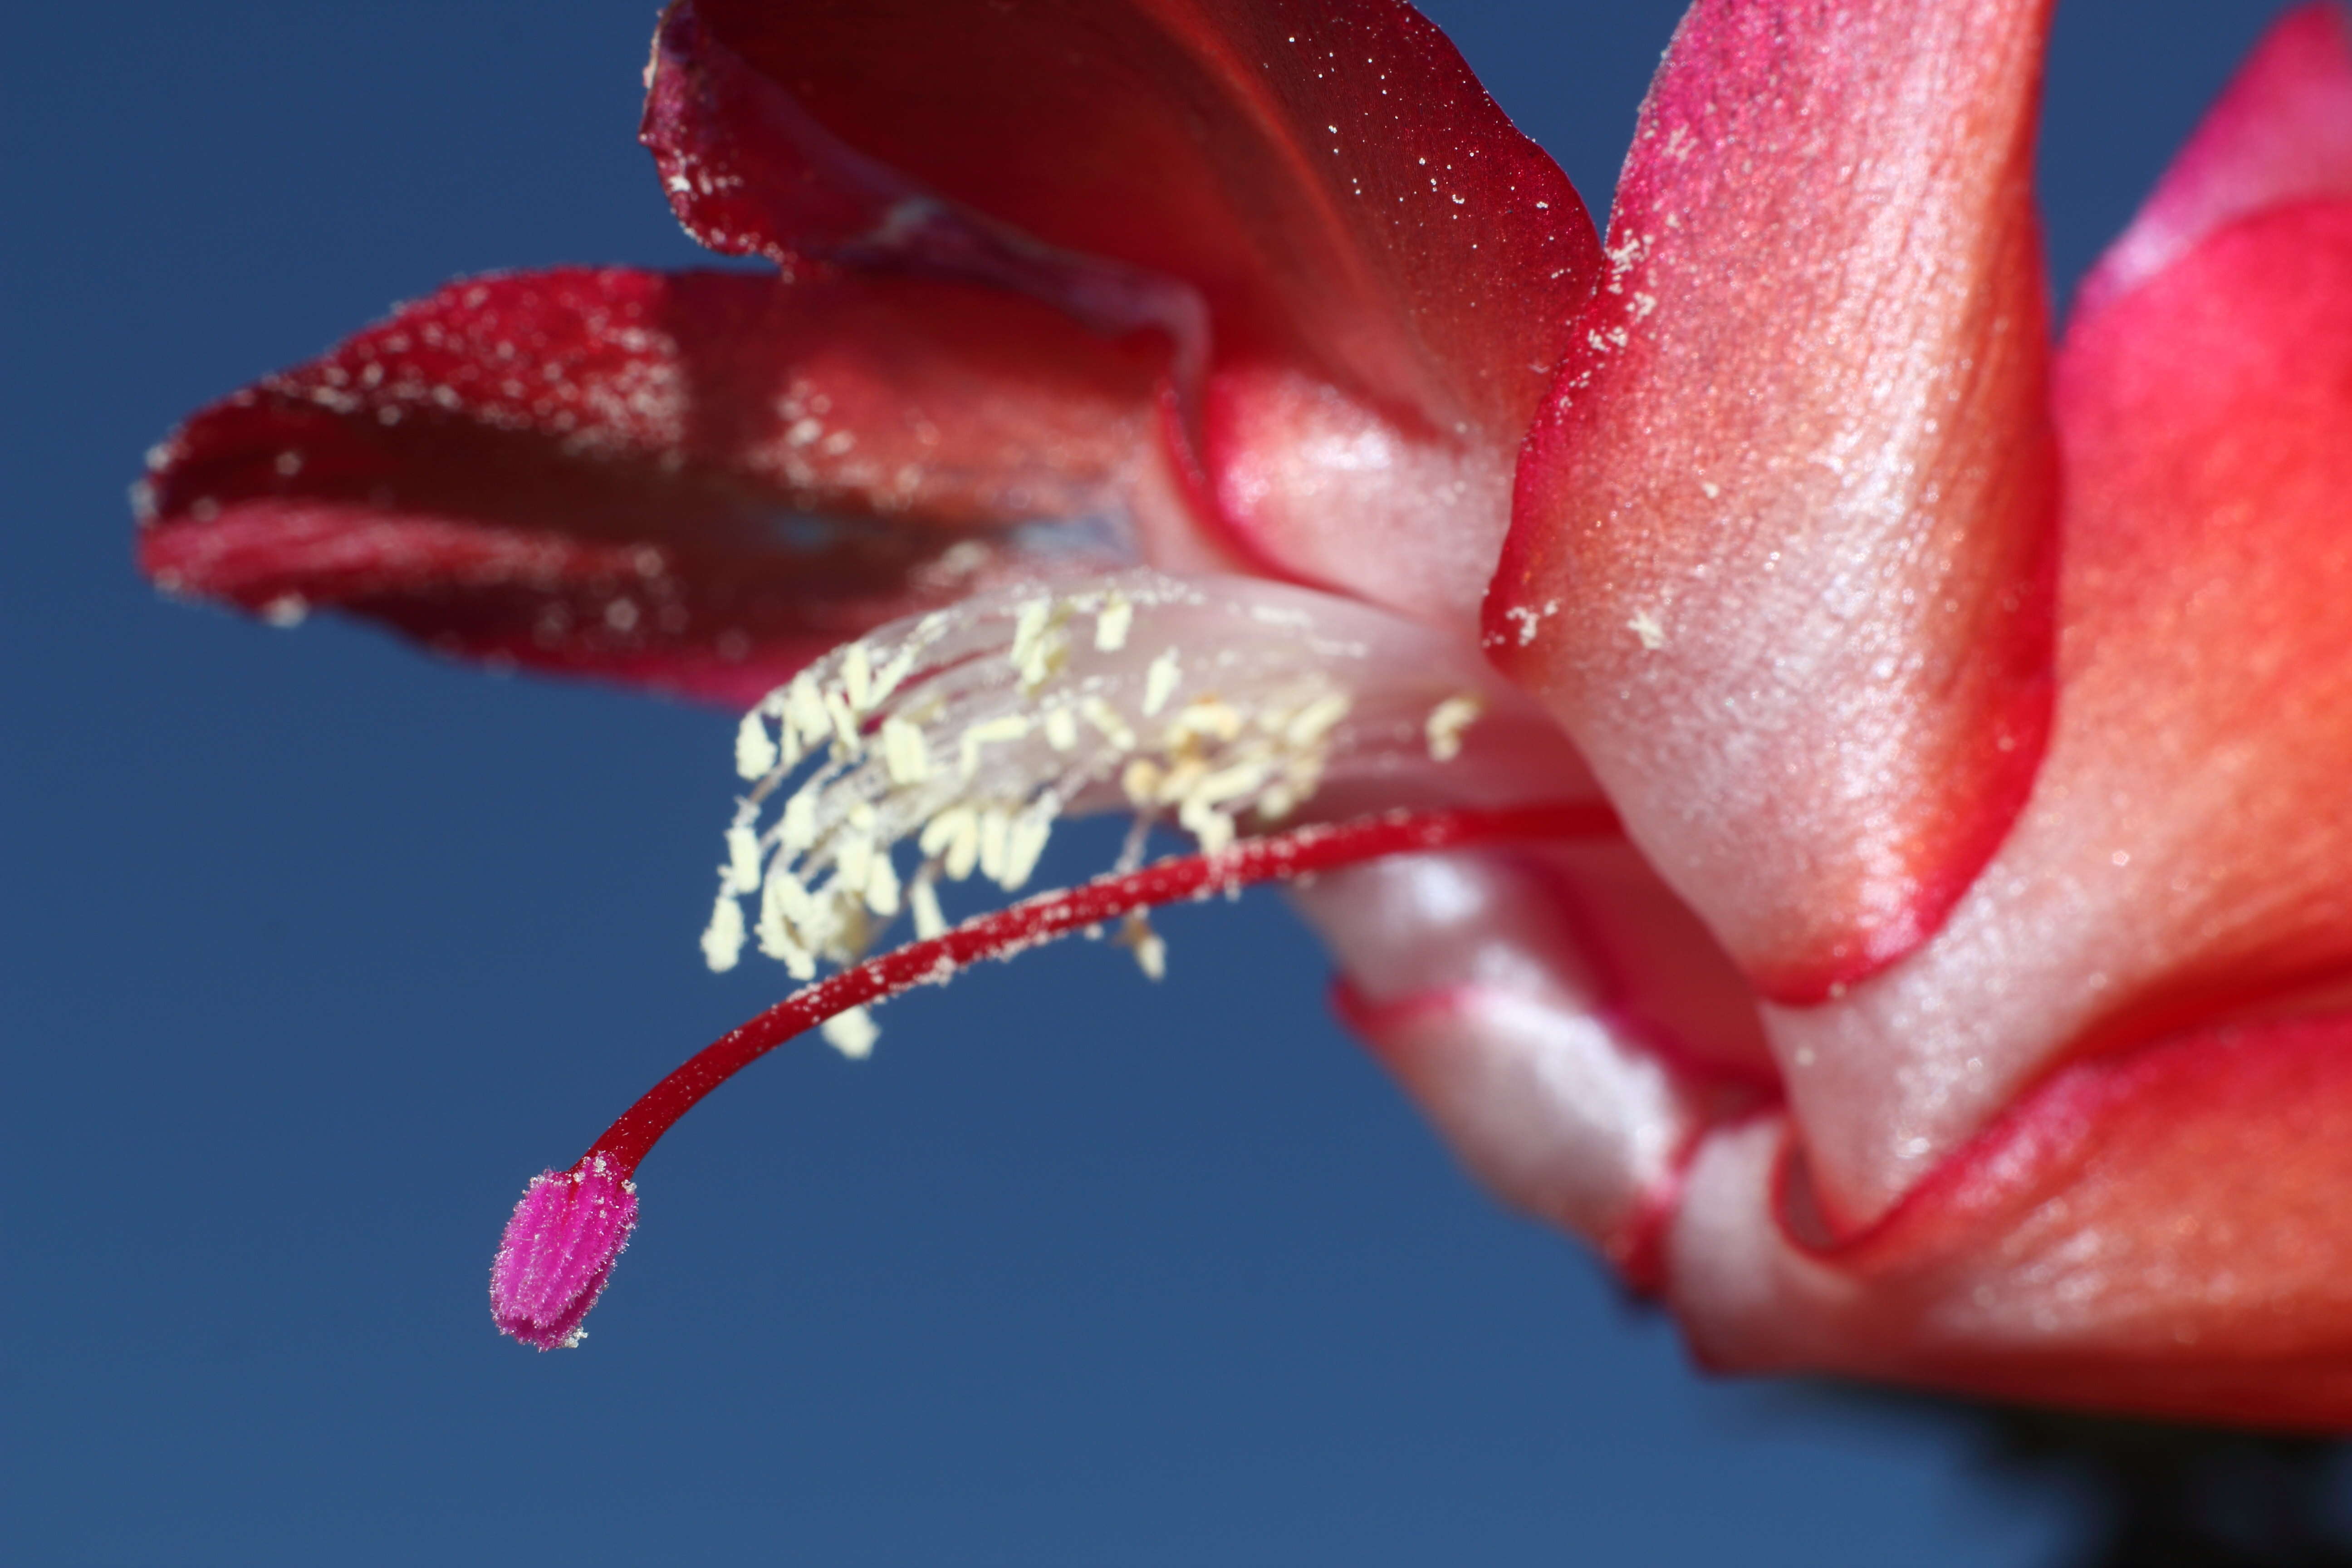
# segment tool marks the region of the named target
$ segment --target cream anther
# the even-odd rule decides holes
[[[739,726],[736,742],[736,764],[738,775],[745,779],[759,779],[775,767],[779,760],[778,747],[769,735],[762,714],[756,709],[744,715]]]
[[[843,652],[842,679],[848,705],[853,714],[862,714],[870,710],[873,701],[873,676],[870,653],[862,642],[852,642]]]
[[[929,776],[929,762],[928,743],[919,725],[902,716],[894,715],[885,720],[880,731],[884,755],[891,783],[899,785],[920,784]]]
[[[728,869],[722,886],[729,895],[744,895],[759,890],[762,873],[759,837],[751,826],[740,822],[727,829],[725,843],[730,856]]]
[[[853,1007],[824,1022],[819,1029],[825,1041],[846,1058],[862,1061],[870,1055],[880,1033],[866,1008]]]
[[[922,936],[948,929],[937,884],[980,876],[1007,892],[1030,887],[1062,812],[1124,803],[1142,822],[1171,822],[1212,852],[1230,848],[1245,827],[1294,815],[1339,758],[1369,752],[1392,767],[1400,736],[1425,728],[1431,755],[1451,755],[1478,704],[1446,693],[1465,676],[1418,657],[1379,668],[1407,677],[1367,718],[1348,676],[1374,658],[1380,637],[1339,611],[1279,601],[1284,591],[1261,584],[1243,598],[1140,572],[1071,593],[1007,590],[869,634],[821,660],[767,698],[737,729],[737,769],[755,778],[731,826],[703,955],[716,968],[734,963],[747,938],[804,980],[825,963],[853,963],[902,914]],[[1120,931],[1148,974],[1164,969],[1164,946],[1145,923]],[[1140,826],[1128,854],[1140,855]]]
[[[1483,700],[1472,694],[1460,694],[1446,699],[1432,710],[1424,725],[1424,731],[1429,755],[1437,762],[1450,762],[1461,753],[1464,733],[1486,711]]]
[[[928,868],[907,887],[907,898],[918,940],[927,940],[943,933],[949,926],[939,902],[933,880]]]
[[[735,894],[723,889],[716,899],[709,923],[701,938],[701,947],[707,964],[712,971],[723,973],[733,969],[739,962],[746,933],[741,910]]]
[[[1155,717],[1164,708],[1181,682],[1181,671],[1177,649],[1170,647],[1153,661],[1148,673],[1142,711],[1145,717]]]
[[[1164,979],[1166,972],[1166,945],[1164,940],[1155,931],[1144,911],[1136,911],[1125,917],[1114,940],[1117,944],[1129,950],[1145,976],[1155,983]]]
[[[1097,615],[1094,647],[1099,651],[1115,652],[1124,647],[1134,620],[1134,606],[1124,595],[1114,590],[1106,595]]]

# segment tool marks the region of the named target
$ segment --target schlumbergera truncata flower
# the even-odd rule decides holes
[[[2308,1426],[2352,1422],[2352,33],[2326,5],[2280,23],[2091,279],[2052,347],[2030,179],[2047,0],[1696,0],[1643,107],[1604,245],[1559,169],[1510,126],[1434,27],[1397,0],[676,1],[655,40],[643,136],[687,229],[762,272],[572,270],[466,280],[194,417],[156,457],[139,551],[159,584],[273,616],[337,606],[463,656],[748,704],[736,757],[748,782],[704,950],[722,968],[751,942],[814,984],[686,1066],[518,1208],[492,1281],[501,1324],[533,1344],[572,1343],[636,1215],[631,1172],[655,1136],[732,1068],[813,1022],[854,1055],[873,1040],[862,1002],[1066,929],[1113,921],[1151,968],[1146,904],[1270,875],[1318,874],[1297,896],[1339,960],[1348,1019],[1501,1195],[1591,1238],[1724,1369],[1822,1369],[2040,1401]],[[947,929],[940,887],[973,875],[1018,889],[1059,814],[1104,807],[1192,833],[1201,853],[1111,875]],[[918,941],[867,961],[902,915]]]

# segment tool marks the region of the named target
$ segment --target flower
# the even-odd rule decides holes
[[[156,454],[140,556],[160,584],[289,619],[312,605],[365,614],[450,652],[752,705],[737,738],[746,797],[704,949],[722,967],[751,940],[803,976],[856,959],[902,913],[919,941],[786,1003],[791,1028],[1073,922],[1139,913],[1138,872],[944,932],[935,884],[971,871],[1019,889],[1058,812],[1123,805],[1175,817],[1204,850],[1163,892],[1327,852],[1301,900],[1344,968],[1343,1010],[1475,1169],[1509,1200],[1591,1237],[1723,1368],[1827,1370],[2045,1402],[2319,1426],[2352,1420],[2352,553],[2335,524],[2352,453],[2352,31],[2330,5],[2293,11],[2264,42],[2049,341],[2030,160],[2048,0],[1696,0],[1646,100],[1603,246],[1559,171],[1508,125],[1435,29],[1400,2],[809,5],[675,0],[656,34],[643,134],[688,231],[768,273],[570,271],[461,281],[330,353],[198,414]],[[647,1099],[673,1116],[786,1025],[730,1035]],[[640,1106],[576,1168],[625,1180],[660,1118]],[[571,1295],[530,1319],[546,1343],[577,1331]],[[841,1012],[834,1042],[871,1047],[864,1013]],[[1367,826],[1276,829],[1370,810]]]

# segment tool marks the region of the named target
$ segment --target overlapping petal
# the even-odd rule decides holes
[[[1611,223],[1610,271],[1524,461],[1514,532],[1486,609],[1489,646],[1507,669],[1543,694],[1594,762],[1638,842],[1769,994],[1812,1000],[1897,958],[1933,931],[2004,833],[2031,781],[2047,722],[2054,465],[2044,401],[2045,328],[2029,164],[2046,0],[1935,5],[1700,0],[1685,21],[1644,109]]]
[[[2214,1027],[2126,1058],[2080,1062],[2041,1086],[1871,1229],[1833,1243],[1812,1214],[1782,1117],[1766,1117],[1709,1141],[1693,1163],[1667,1249],[1673,1303],[1703,1360],[1738,1370],[1825,1369],[2030,1401],[2271,1426],[2340,1428],[2352,1406],[2352,1026],[2336,1017]]]
[[[1161,5],[761,6],[677,4],[658,35],[645,129],[682,221],[716,247],[784,262],[782,279],[602,271],[486,279],[449,289],[334,351],[203,413],[161,450],[141,561],[166,586],[252,608],[347,607],[457,654],[744,700],[831,643],[898,613],[1003,579],[1147,561],[1175,571],[1255,569],[1339,582],[1433,618],[1467,615],[1503,527],[1511,456],[1598,257],[1589,219],[1559,171],[1509,125],[1436,30],[1396,0],[1326,10]]]
[[[2338,33],[2305,11],[2274,35],[2156,200],[2179,213],[2183,183],[2225,169],[2272,201],[2221,212],[2151,273],[2111,261],[2064,344],[2055,384],[2068,491],[2056,724],[2046,762],[2015,831],[1933,942],[1832,1005],[1773,1010],[1769,1022],[1795,1113],[1713,1142],[1696,1163],[1672,1247],[1675,1299],[1704,1354],[1731,1365],[1822,1365],[2052,1401],[2252,1421],[2332,1425],[2352,1408],[2345,1250],[2352,1235],[2352,831],[2340,806],[2352,754],[2352,548],[2342,506],[2352,458],[2352,208],[2288,134],[2352,72]],[[2304,178],[2266,186],[2263,164],[2221,155],[2238,147],[2295,147]],[[2315,36],[2336,53],[2296,58],[2303,91],[2263,90]]]
[[[1397,0],[1339,6],[1223,0],[1055,0],[1014,7],[908,0],[771,6],[748,0],[677,0],[656,43],[646,129],[683,222],[716,248],[971,279],[1046,300],[1106,331],[1150,331],[1174,341],[1189,384],[1173,388],[1209,518],[1275,570],[1327,581],[1432,617],[1467,617],[1504,527],[1511,460],[1598,264],[1584,208],[1555,164],[1508,124],[1441,33]]]
[[[326,605],[362,614],[457,655],[648,682],[693,694],[748,702],[823,648],[910,608],[945,602],[1010,574],[1097,570],[1152,552],[1182,560],[1191,531],[1158,456],[1152,390],[1165,357],[1154,345],[1105,341],[1045,307],[948,281],[575,269],[456,283],[330,352],[197,414],[153,456],[140,542],[141,564],[166,588],[277,614]]]
[[[2079,323],[2070,335],[2059,382],[2070,497],[2059,725],[2030,808],[1940,938],[1909,962],[1830,1007],[1776,1017],[1783,1059],[1833,1207],[1848,1216],[1874,1213],[2063,1054],[2126,1047],[2184,1025],[2246,1009],[2309,1008],[2352,972],[2352,819],[2341,807],[2352,764],[2352,535],[2342,507],[2352,467],[2352,203],[2287,205],[2226,226],[2163,273]]]

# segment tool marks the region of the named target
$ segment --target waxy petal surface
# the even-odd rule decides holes
[[[569,673],[603,675],[730,701],[750,701],[808,658],[872,625],[1014,574],[1099,570],[1151,554],[1182,567],[1209,565],[1160,461],[1153,387],[1165,368],[1162,344],[1111,342],[1043,305],[950,280],[579,269],[493,277],[454,284],[330,352],[200,412],[156,452],[142,512],[141,565],[165,588],[284,617],[323,605],[367,616],[452,653]]]
[[[2128,1055],[2089,1059],[2062,1070],[1959,1152],[1879,1224],[1837,1246],[1825,1244],[1807,1210],[1807,1184],[1783,1119],[1775,1115],[1710,1139],[1693,1164],[1667,1249],[1672,1300],[1702,1361],[1725,1369],[1832,1371],[2034,1402],[2275,1426],[2340,1427],[2352,1419],[2352,1020],[2341,1016],[2200,1030]]]
[[[1932,932],[1998,843],[2026,794],[2048,722],[2054,458],[2045,411],[2045,323],[2029,168],[2045,0],[1700,1],[1685,19],[1644,108],[1611,226],[1610,270],[1523,460],[1513,531],[1485,612],[1489,647],[1508,671],[1543,695],[1591,759],[1634,838],[1769,994],[1812,1001],[1902,955]]]
[[[1048,0],[1014,6],[918,0],[770,5],[751,0],[677,0],[657,38],[646,132],[688,230],[718,248],[969,279],[1045,300],[1104,332],[1145,331],[1176,341],[1173,434],[1189,451],[1214,519],[1272,568],[1341,585],[1433,618],[1466,622],[1502,536],[1512,456],[1597,269],[1597,244],[1577,195],[1552,162],[1511,127],[1437,29],[1397,0],[1337,5],[1215,0]]]
[[[2063,1057],[2125,1047],[2216,1018],[2314,1011],[2352,973],[2352,202],[2291,205],[2224,226],[2175,265],[2080,322],[2068,335],[2057,384],[2069,491],[2058,726],[2033,797],[2016,831],[1934,943],[1834,1006],[1774,1017],[1775,1039],[1829,1211],[1842,1224],[1872,1217]]]

